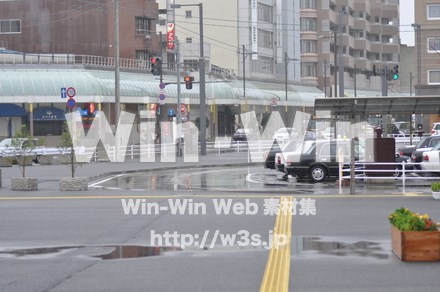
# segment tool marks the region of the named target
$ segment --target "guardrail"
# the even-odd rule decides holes
[[[419,174],[431,174],[434,172],[431,170],[424,170],[416,168],[415,166],[420,166],[420,163],[394,162],[355,162],[355,179],[360,180],[360,179],[367,180],[385,180],[383,179],[392,180],[402,180],[402,187],[405,188],[407,180],[439,180],[440,178],[437,176],[419,176]],[[343,175],[343,173],[351,173],[350,164],[348,163],[340,163],[340,169],[339,182],[342,179],[349,179],[352,177],[349,175]],[[386,169],[381,169],[367,168],[366,165],[377,166],[391,166],[394,168]],[[388,176],[368,175],[368,173],[388,173],[393,174]],[[349,166],[348,168],[344,168],[344,166]],[[408,166],[412,166],[412,168],[408,168]],[[399,168],[398,170],[396,166]],[[440,168],[439,171],[440,174]]]

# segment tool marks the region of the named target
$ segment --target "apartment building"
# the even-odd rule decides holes
[[[204,54],[208,73],[212,67],[240,78],[246,78],[268,82],[285,82],[285,73],[287,72],[289,82],[301,82],[300,57],[299,3],[295,1],[283,0],[254,0],[250,1],[236,0],[226,0],[221,2],[209,1],[203,2],[203,31],[205,47]],[[167,23],[173,23],[175,28],[175,36],[180,40],[182,61],[195,68],[198,61],[200,37],[200,23],[198,1],[184,0],[158,0],[160,14],[157,31],[161,31],[164,36],[167,32]],[[180,5],[180,8],[172,7],[172,5]]]
[[[395,64],[399,64],[399,0],[393,0],[385,1],[379,0],[301,0],[301,49],[302,81],[316,80],[318,87],[324,91],[327,96],[341,96],[340,84],[342,79],[344,96],[355,96],[355,87],[357,96],[381,95],[381,77],[374,74],[373,67],[382,68],[383,63],[391,70]],[[395,81],[389,81],[388,87],[390,91],[399,92],[399,80]]]
[[[417,0],[415,7],[415,23],[412,25],[415,31],[415,66],[416,70],[414,84],[416,95],[438,95],[440,88],[440,1],[424,0]],[[429,120],[424,120],[424,124],[431,126],[433,122],[439,122],[438,115],[430,115]]]

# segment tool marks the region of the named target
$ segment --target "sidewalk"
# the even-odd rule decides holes
[[[107,176],[122,173],[132,173],[145,170],[156,169],[161,170],[169,168],[201,167],[212,166],[228,166],[249,165],[248,160],[247,153],[223,153],[219,154],[208,154],[205,156],[199,156],[199,162],[184,162],[184,157],[176,157],[176,162],[160,162],[160,157],[156,157],[156,162],[140,162],[140,158],[131,159],[127,159],[123,162],[91,162],[77,167],[75,177],[87,177],[90,181]],[[57,163],[55,160],[53,165],[45,165],[33,164],[35,165],[25,167],[26,177],[37,177],[40,185],[38,191],[44,190],[59,191],[59,186],[58,181],[62,178],[71,177],[70,167]],[[18,193],[33,193],[29,192],[11,191],[11,177],[22,177],[22,173],[16,164],[11,167],[0,167],[2,174],[2,187],[0,187],[0,196],[7,196],[6,192],[17,194]],[[262,162],[251,162],[250,165],[262,165]]]

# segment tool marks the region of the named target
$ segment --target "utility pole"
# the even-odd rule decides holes
[[[115,133],[119,133],[121,131],[117,131],[118,127],[121,108],[120,101],[120,66],[119,62],[120,62],[119,58],[120,53],[119,48],[119,0],[115,0]],[[115,155],[116,161],[120,161],[121,157],[120,156],[120,139],[119,135],[115,135]]]
[[[388,76],[387,67],[384,63],[382,66],[382,96],[387,96],[387,78]]]

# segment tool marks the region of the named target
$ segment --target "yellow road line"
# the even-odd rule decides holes
[[[283,212],[283,206],[286,202],[290,207],[293,202],[293,197],[282,197],[280,201],[280,211],[277,216],[273,234],[272,246],[269,255],[263,279],[260,288],[260,292],[272,291],[283,292],[287,292],[289,284],[290,262],[291,237],[292,219],[292,213],[289,209],[287,212]],[[276,246],[280,238],[287,241],[280,246]]]

